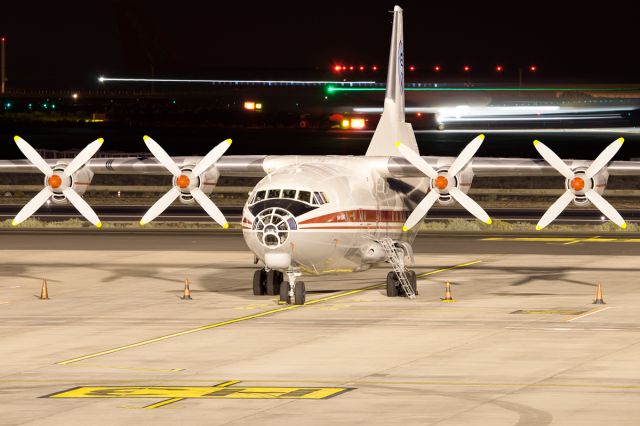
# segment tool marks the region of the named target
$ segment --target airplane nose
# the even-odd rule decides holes
[[[256,233],[256,237],[262,245],[270,249],[274,249],[279,247],[286,243],[290,236],[290,232],[297,229],[297,224],[293,215],[285,209],[279,208],[266,208],[257,215],[252,226]]]

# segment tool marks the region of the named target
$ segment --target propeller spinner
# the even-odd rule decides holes
[[[174,182],[174,186],[151,207],[145,214],[139,224],[144,225],[150,222],[163,212],[173,201],[183,193],[187,193],[191,195],[205,211],[208,215],[224,228],[229,228],[228,223],[220,210],[206,194],[199,189],[199,176],[213,166],[226,151],[232,143],[231,139],[225,140],[212,149],[206,156],[201,159],[191,171],[181,170],[172,159],[160,145],[148,136],[143,136],[144,141],[150,151],[159,162],[175,177]]]
[[[419,223],[442,194],[449,194],[470,213],[480,220],[488,224],[492,223],[491,219],[485,211],[477,203],[461,190],[457,187],[457,183],[456,175],[462,171],[476,153],[485,138],[482,134],[475,138],[468,144],[454,161],[449,169],[443,172],[439,172],[434,169],[417,153],[407,146],[397,141],[396,146],[405,159],[431,179],[433,183],[433,187],[413,211],[403,226],[403,231],[407,231]]]
[[[557,218],[560,214],[576,196],[584,196],[608,218],[623,229],[627,227],[626,222],[613,206],[604,199],[593,187],[593,178],[609,163],[624,143],[624,138],[618,138],[603,150],[585,171],[574,171],[548,147],[538,140],[534,140],[533,144],[542,157],[554,168],[568,180],[568,190],[552,204],[542,217],[536,226],[536,230],[541,230]]]
[[[12,225],[16,226],[26,220],[42,206],[49,198],[55,194],[63,194],[68,201],[90,222],[98,228],[101,228],[102,224],[100,220],[93,210],[88,204],[72,187],[72,177],[74,173],[84,166],[99,149],[104,141],[104,139],[100,138],[87,145],[69,164],[64,170],[52,169],[43,158],[39,155],[35,149],[19,136],[15,136],[14,140],[20,150],[31,163],[35,166],[47,177],[45,187],[37,194],[23,207],[12,221]]]

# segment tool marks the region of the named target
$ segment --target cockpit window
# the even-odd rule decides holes
[[[282,198],[291,199],[295,199],[296,191],[297,190],[285,189],[282,193]]]
[[[326,202],[326,200],[322,193],[318,192],[314,192],[313,195],[313,204],[320,205],[325,204]]]
[[[278,189],[272,189],[268,191],[268,198],[279,198],[280,196],[280,190]]]
[[[321,205],[328,203],[328,200],[326,196],[323,192],[314,192],[290,189],[272,189],[268,190],[257,191],[250,204],[257,203],[266,199],[273,199],[278,198],[294,200],[298,200],[308,204]]]
[[[304,202],[309,203],[311,202],[311,192],[307,191],[299,191],[297,197],[297,199]]]

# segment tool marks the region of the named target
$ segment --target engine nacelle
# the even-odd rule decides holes
[[[89,186],[94,176],[93,171],[88,167],[83,167],[67,179],[69,179],[67,185],[76,191],[80,195],[84,194]],[[63,204],[67,202],[65,195],[59,190],[53,189],[53,194],[51,198],[52,201],[57,204]],[[64,163],[58,163],[52,168],[54,171],[63,172],[68,164]],[[45,175],[44,181],[44,185],[48,186],[48,179]]]
[[[474,174],[471,167],[467,167],[454,176],[448,177],[453,181],[448,183],[448,185],[456,187],[466,194],[470,189]],[[454,203],[453,198],[445,191],[440,190],[440,195],[437,202],[441,205],[450,205]],[[438,163],[436,171],[437,171],[439,175],[446,175],[451,164],[444,164]],[[435,190],[438,184],[437,179],[429,179],[430,190]]]
[[[598,194],[602,195],[607,185],[609,175],[605,166],[599,173],[592,177],[590,182],[587,182],[585,186],[589,188],[593,188]],[[586,197],[582,191],[577,191],[575,195],[573,202],[576,206],[586,206],[590,204],[590,202]],[[579,166],[575,167],[575,162],[572,168],[577,177],[584,176],[584,172],[587,170],[587,166]],[[570,191],[572,183],[572,179],[565,179],[565,189]]]
[[[219,178],[220,174],[216,167],[210,167],[207,171],[196,177],[198,181],[197,186],[204,194],[209,195],[213,192]],[[181,167],[181,171],[184,172],[190,173],[197,163],[197,159],[187,158],[185,162]],[[182,204],[193,204],[196,202],[188,191],[185,191],[180,194],[179,199]],[[173,176],[173,185],[177,187],[177,178]]]

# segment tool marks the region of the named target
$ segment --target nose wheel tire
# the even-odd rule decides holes
[[[293,304],[298,305],[303,305],[306,301],[306,292],[305,283],[301,281],[296,281],[295,286],[294,293]],[[283,282],[280,289],[280,302],[288,304],[293,303],[289,294],[290,288],[289,282]]]
[[[253,294],[257,296],[264,295],[265,293],[265,285],[264,285],[266,278],[266,274],[264,269],[259,269],[254,272],[253,281]]]
[[[304,304],[306,300],[306,291],[304,282],[300,281],[295,284],[294,297],[294,304],[297,305],[304,305]]]

